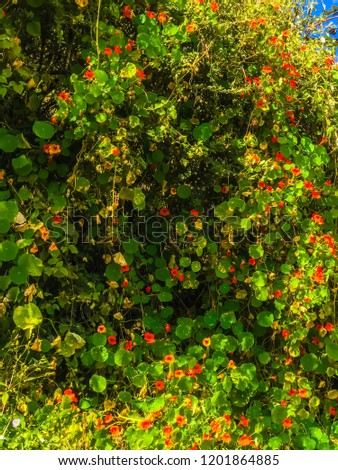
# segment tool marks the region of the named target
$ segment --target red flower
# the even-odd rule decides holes
[[[171,325],[170,324],[166,324],[165,327],[165,331],[170,332],[171,330]]]
[[[156,381],[155,384],[155,388],[156,386],[157,390],[162,390],[166,387],[165,386],[163,381]]]
[[[247,77],[245,79],[246,82],[251,84],[253,80],[251,79],[253,78]]]
[[[121,267],[120,271],[123,272],[127,272],[131,269],[130,268],[127,264],[126,266],[121,266]]]
[[[242,426],[247,427],[249,425],[249,421],[245,416],[242,416],[241,415],[239,424],[242,428]]]
[[[249,265],[250,264],[253,266],[257,265],[256,264],[256,260],[253,258],[251,258],[247,261],[249,261]]]
[[[176,269],[172,269],[171,271],[171,275],[175,277],[177,277],[179,275],[179,271]]]
[[[146,13],[148,17],[152,19],[156,17],[156,14],[154,12],[148,11],[146,12],[148,13]]]
[[[193,209],[190,211],[190,215],[194,216],[198,216],[199,214],[196,210]]]
[[[335,416],[337,412],[335,407],[330,407],[329,409],[329,413],[333,416]]]
[[[327,322],[324,326],[324,328],[327,330],[325,331],[332,332],[334,330],[334,326],[330,323]]]
[[[276,152],[275,157],[276,155],[276,160],[279,161],[284,161],[285,157],[284,156],[281,152]]]
[[[111,48],[107,47],[106,47],[103,52],[108,56],[110,56],[112,54],[113,50]]]
[[[324,279],[323,268],[320,266],[319,265],[316,269],[315,273],[311,276],[311,279],[319,284],[320,284],[324,283]]]
[[[324,224],[324,220],[320,215],[313,213],[312,216],[312,220],[316,223],[320,225],[323,225]]]
[[[254,443],[254,442],[251,436],[248,436],[245,434],[239,438],[238,441],[238,445],[240,446],[244,446],[253,445]]]
[[[257,107],[258,107],[262,109],[265,107],[265,103],[263,101],[259,101],[256,103]]]
[[[212,11],[214,11],[214,12],[218,10],[219,8],[218,4],[216,3],[218,2],[213,2],[215,1],[211,2],[210,6],[211,6]]]
[[[329,187],[330,186],[332,185],[332,181],[331,180],[327,180],[324,184],[324,185]]]
[[[317,344],[321,341],[320,340],[318,337],[313,337],[312,340],[312,344],[316,345]]]
[[[117,339],[116,336],[108,336],[107,340],[109,344],[114,345],[118,344],[117,343]]]
[[[127,340],[129,341],[126,341],[125,348],[123,348],[127,351],[134,349],[133,348],[133,344],[131,340]]]
[[[308,190],[313,190],[314,186],[312,182],[308,181],[304,181],[304,187]]]
[[[181,274],[178,276],[178,280],[181,282],[184,280],[184,276],[185,275]]]
[[[143,337],[145,341],[149,344],[153,343],[154,341],[155,343],[155,338],[154,334],[150,333],[145,333]]]
[[[166,216],[170,215],[170,212],[168,208],[164,207],[162,207],[159,212],[160,215],[165,217]]]
[[[130,6],[125,6],[123,12],[123,13],[125,17],[130,19],[131,17],[132,19],[132,11]]]
[[[283,401],[282,399],[280,403],[281,405],[282,406],[287,406],[287,402],[284,398]]]
[[[120,46],[114,46],[114,52],[118,54],[121,54],[122,52],[122,50]]]
[[[145,289],[146,293],[150,293],[152,289],[151,286],[147,286]]]
[[[289,390],[288,394],[290,397],[296,395],[297,395],[297,391],[294,389],[290,389],[290,392]]]
[[[285,418],[283,421],[282,426],[286,429],[287,429],[291,428],[293,423],[292,424],[292,419],[290,418]]]
[[[292,172],[294,176],[299,176],[301,172],[302,171],[298,168],[294,168],[290,171]]]
[[[84,75],[85,78],[89,79],[93,79],[95,77],[95,73],[93,71],[89,70],[87,70]]]
[[[297,87],[297,83],[293,80],[291,80],[289,81],[290,87],[295,88]]]
[[[274,143],[278,143],[278,138],[276,136],[272,136],[271,139],[272,142]]]
[[[267,190],[268,192],[272,192],[273,191],[273,187],[271,186],[267,186]]]
[[[57,224],[62,222],[62,217],[59,215],[57,215],[53,217],[53,222]]]
[[[186,419],[185,417],[181,415],[177,415],[176,419],[176,423],[180,426],[184,425],[186,423]]]
[[[140,69],[136,69],[136,74],[139,78],[144,79],[142,78],[146,78],[146,74],[141,70]]]
[[[122,287],[126,288],[126,286],[127,288],[129,284],[128,280],[125,279],[122,283]]]
[[[142,421],[139,423],[139,425],[142,430],[147,430],[151,425],[152,427],[153,421],[151,419],[147,419]]]
[[[268,66],[264,66],[262,69],[263,73],[270,74],[272,72],[272,68]]]
[[[311,195],[313,199],[317,199],[321,198],[320,193],[316,190],[315,190],[311,192]]]
[[[307,389],[303,388],[301,388],[300,390],[299,388],[298,395],[302,398],[306,398],[307,396]]]
[[[274,297],[278,299],[279,298],[283,295],[283,294],[282,290],[276,290],[274,293]]]
[[[287,340],[288,336],[290,336],[291,332],[288,330],[284,329],[283,331],[282,329],[282,335],[285,340],[286,338]]]
[[[117,436],[120,432],[120,427],[117,425],[115,425],[110,427],[109,431],[113,436]]]
[[[159,14],[157,18],[160,23],[163,23],[168,20],[167,19],[166,13],[163,12]]]

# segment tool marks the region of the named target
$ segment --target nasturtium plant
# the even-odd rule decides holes
[[[338,332],[336,313],[337,255],[337,74],[336,44],[321,18],[312,34],[314,21],[307,0],[251,1],[169,0],[165,2],[149,1],[27,0],[23,2],[5,2],[0,9],[0,325],[0,448],[5,449],[169,449],[236,450],[337,449]]]

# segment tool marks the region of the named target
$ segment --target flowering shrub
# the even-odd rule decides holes
[[[161,4],[155,1],[98,2],[58,0],[29,0],[12,4],[0,18],[2,60],[0,97],[4,115],[0,136],[0,259],[1,392],[0,445],[4,448],[163,449],[337,449],[338,339],[336,312],[337,279],[336,226],[336,88],[338,74],[333,57],[335,47],[326,41],[304,39],[305,12],[289,0],[258,2],[231,0],[227,2],[172,0]]]

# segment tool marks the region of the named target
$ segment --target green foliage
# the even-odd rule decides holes
[[[10,4],[0,19],[0,100],[2,115],[0,134],[0,370],[0,446],[5,449],[47,449],[74,448],[97,449],[236,449],[249,446],[265,449],[337,449],[338,429],[336,418],[338,355],[336,312],[336,243],[337,196],[335,188],[337,150],[336,67],[333,62],[334,48],[328,41],[304,40],[305,11],[290,0],[281,0],[278,7],[272,2],[196,2],[176,0],[165,2],[107,2],[29,0]]]

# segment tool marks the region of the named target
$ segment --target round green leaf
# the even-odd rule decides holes
[[[274,316],[273,313],[266,311],[261,311],[257,316],[257,321],[258,325],[265,327],[270,327],[272,324],[274,320]]]
[[[12,266],[9,271],[9,275],[11,280],[14,284],[23,284],[27,282],[28,274],[28,270],[24,267]]]
[[[199,261],[195,261],[193,262],[192,262],[191,266],[191,270],[194,272],[199,272],[201,269],[201,263]]]
[[[12,222],[16,217],[18,213],[18,207],[16,201],[12,200],[8,200],[10,201],[1,201],[0,204],[0,211],[1,217],[2,219],[6,219],[10,222]]]
[[[204,141],[208,139],[212,136],[212,129],[210,124],[208,123],[204,123],[194,128],[193,133],[195,140],[200,140]]]
[[[180,266],[184,267],[188,267],[191,263],[191,262],[190,258],[186,257],[181,257],[183,258],[180,258],[179,262]]]
[[[106,277],[110,280],[117,281],[121,279],[122,278],[121,267],[118,265],[114,263],[107,265],[105,272]]]
[[[10,153],[15,151],[19,144],[18,137],[10,134],[6,134],[1,136],[0,137],[0,149],[7,153]]]
[[[85,340],[79,335],[75,333],[68,331],[64,339],[64,341],[67,345],[75,350],[80,349],[86,344]]]
[[[104,377],[100,375],[94,374],[91,378],[89,382],[89,384],[91,388],[94,392],[101,393],[103,393],[106,389],[107,382],[106,381],[105,377]]]
[[[146,385],[147,380],[145,375],[143,374],[138,374],[134,376],[131,379],[132,382],[136,387],[141,388]]]
[[[319,363],[319,359],[315,354],[311,353],[312,354],[306,354],[301,357],[300,361],[305,371],[312,371],[316,369],[318,367]]]
[[[114,355],[114,361],[117,366],[125,366],[129,364],[132,360],[132,354],[128,351],[122,350],[118,350]]]
[[[257,259],[263,256],[264,254],[264,250],[262,246],[260,245],[250,245],[249,249],[249,253],[252,258]]]
[[[50,139],[53,135],[55,131],[53,126],[49,123],[44,121],[35,121],[33,125],[33,133],[38,137],[44,139]]]
[[[219,287],[219,291],[220,293],[225,295],[226,294],[230,291],[230,285],[228,283],[224,283]]]
[[[177,195],[182,199],[188,199],[191,194],[191,189],[189,186],[185,185],[179,185],[177,189]]]
[[[29,303],[28,305],[16,307],[13,314],[13,318],[15,325],[24,330],[31,330],[35,327],[41,323],[43,318],[39,308],[33,303]]]
[[[100,83],[104,83],[107,82],[108,78],[108,76],[106,72],[102,70],[95,70],[95,77],[96,81]]]
[[[29,274],[29,275],[34,276],[41,276],[41,275],[43,271],[43,264],[42,260],[36,257],[35,255],[31,254],[24,254],[19,257],[18,264],[21,268],[22,267],[26,268]]]
[[[223,313],[220,318],[220,322],[223,329],[228,329],[230,328],[232,324],[236,322],[236,317],[234,313],[235,312],[225,312],[227,313]]]
[[[122,391],[118,393],[118,398],[120,402],[125,403],[130,403],[132,400],[132,396],[130,392],[126,391]]]
[[[96,346],[98,347],[93,347],[90,352],[91,352],[91,355],[95,361],[100,362],[105,362],[108,358],[108,353],[107,349],[103,346]]]
[[[139,244],[138,242],[134,240],[129,240],[131,241],[125,242],[123,244],[123,250],[130,254],[134,254],[138,252],[139,248]]]
[[[39,21],[32,21],[26,24],[26,30],[28,33],[29,34],[34,37],[40,37],[41,33],[41,25]]]
[[[0,261],[10,261],[15,259],[19,250],[17,246],[14,242],[7,240],[1,243],[0,244]]]
[[[29,174],[32,170],[32,164],[31,160],[24,155],[19,156],[19,157],[12,159],[11,163],[12,163],[13,168],[16,173],[21,176],[25,176]]]
[[[92,341],[95,347],[96,346],[103,346],[106,344],[107,340],[106,336],[103,334],[99,333],[95,333],[92,337]]]
[[[8,220],[4,218],[0,218],[0,234],[2,234],[7,233],[10,228],[10,224],[9,220]]]
[[[175,332],[176,336],[180,339],[182,340],[190,338],[192,333],[192,329],[190,326],[184,325],[180,325],[176,328]]]
[[[327,354],[329,358],[333,360],[338,361],[338,344],[334,343],[330,340],[326,340],[326,344],[325,345]]]

